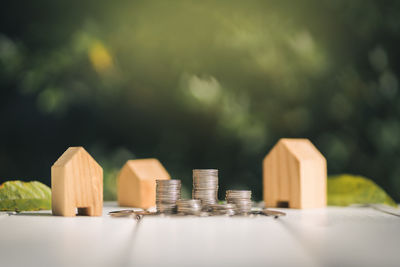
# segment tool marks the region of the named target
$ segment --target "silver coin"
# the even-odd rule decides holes
[[[249,190],[227,190],[226,193],[226,199],[227,203],[233,204],[237,207],[236,208],[235,210],[237,214],[247,214],[251,212],[252,206],[251,195],[251,191]]]
[[[236,214],[236,206],[233,204],[228,203],[226,204],[213,204],[208,207],[210,207],[210,211],[212,215],[227,215],[231,216]]]
[[[229,198],[243,198],[250,199],[251,197],[251,191],[249,190],[227,190],[226,193],[226,197]]]
[[[172,179],[170,180],[156,180],[156,209],[158,213],[166,213],[171,214],[176,212],[177,208],[176,201],[180,199],[181,195],[181,181],[176,179]]]
[[[177,204],[177,208],[178,214],[198,215],[201,211],[202,209],[202,205],[200,200],[196,199],[181,199],[176,202]]]
[[[201,200],[202,205],[204,210],[208,210],[207,206],[218,203],[218,169],[193,169],[193,183],[192,198],[195,199]]]

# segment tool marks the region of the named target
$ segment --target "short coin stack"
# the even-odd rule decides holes
[[[209,206],[211,211],[211,214],[214,215],[227,215],[231,216],[235,215],[236,206],[235,204],[227,203],[225,204],[213,204]]]
[[[194,215],[198,215],[201,211],[202,209],[201,200],[195,199],[179,199],[181,200],[177,200],[176,205],[177,203],[177,209],[178,213],[183,214]]]
[[[249,190],[227,190],[226,193],[226,199],[227,203],[235,204],[236,206],[236,212],[239,214],[246,214],[251,212],[252,205],[251,198],[251,191]]]
[[[176,213],[176,200],[180,199],[181,193],[181,180],[156,180],[156,207],[158,213]]]
[[[217,203],[218,195],[218,169],[193,169],[193,185],[192,198],[201,200],[203,207],[207,207],[209,205]]]

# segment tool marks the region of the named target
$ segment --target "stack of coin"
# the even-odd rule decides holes
[[[176,203],[177,205],[177,209],[178,213],[182,214],[197,215],[201,212],[202,209],[201,200],[195,199],[178,199]]]
[[[235,204],[236,206],[236,212],[239,214],[246,214],[251,212],[252,205],[251,198],[251,191],[249,190],[227,190],[226,193],[226,199],[227,203]]]
[[[176,200],[180,199],[181,193],[181,180],[156,180],[156,207],[158,213],[176,213]]]
[[[225,204],[213,204],[209,206],[211,211],[210,211],[212,215],[228,215],[230,216],[235,215],[236,206],[235,204],[227,203]]]
[[[218,169],[193,169],[193,185],[192,198],[201,200],[203,207],[207,207],[207,206],[212,204],[216,204],[218,200]]]

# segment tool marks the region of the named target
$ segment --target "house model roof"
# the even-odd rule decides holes
[[[70,147],[61,155],[53,165],[53,167],[63,167],[67,165],[76,157],[80,157],[81,159],[85,158],[90,159],[91,163],[95,163],[98,167],[101,167],[87,151],[82,147]]]
[[[267,157],[273,153],[275,148],[279,146],[284,146],[290,154],[294,156],[297,160],[312,160],[317,159],[324,158],[323,156],[315,146],[307,139],[295,139],[283,138],[279,140],[279,141],[274,147]]]
[[[169,178],[169,174],[168,173],[163,166],[157,159],[153,158],[148,158],[150,159],[143,159],[131,160],[127,161],[124,167],[124,168],[128,167],[135,175],[138,179],[143,180],[147,180],[162,179]]]

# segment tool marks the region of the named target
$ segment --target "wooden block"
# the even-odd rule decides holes
[[[156,179],[170,179],[170,176],[161,163],[156,159],[140,159],[136,160],[128,160],[119,173],[117,180],[118,194],[118,202],[120,206],[134,207],[146,209],[155,206],[156,190]]]
[[[307,139],[280,139],[264,159],[263,164],[263,194],[266,207],[285,207],[301,209],[310,208],[321,208],[326,206],[327,198],[327,165],[326,160],[313,144]]]
[[[53,165],[51,168],[52,206],[52,211],[53,215],[66,216],[75,216],[78,212],[78,215],[98,216],[102,216],[103,200],[103,171],[101,167],[90,155],[83,147],[69,147]]]

